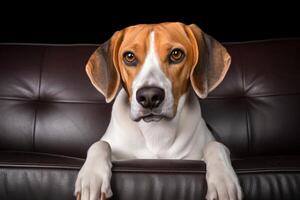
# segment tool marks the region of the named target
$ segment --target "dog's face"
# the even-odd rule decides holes
[[[141,25],[125,29],[124,33],[123,41],[119,48],[117,65],[123,82],[129,97],[131,106],[131,116],[133,120],[139,120],[142,118],[146,121],[157,121],[164,117],[171,118],[175,115],[179,99],[187,91],[189,80],[189,75],[193,65],[196,62],[193,53],[193,47],[191,41],[184,28],[178,24],[164,24],[157,26]]]
[[[187,92],[190,83],[198,96],[202,98],[206,97],[208,92],[215,88],[223,79],[227,71],[230,64],[230,57],[225,49],[222,45],[212,38],[203,33],[197,26],[193,25],[188,26],[181,23],[163,23],[157,24],[132,26],[120,31],[116,32],[110,40],[99,47],[91,57],[86,67],[87,73],[93,84],[106,98],[108,102],[112,100],[116,94],[121,83],[127,93],[130,104],[130,116],[134,121],[138,121],[142,119],[147,122],[158,121],[164,118],[171,119],[176,115],[178,103],[181,96]]]

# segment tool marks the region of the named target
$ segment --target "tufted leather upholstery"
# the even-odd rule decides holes
[[[89,82],[84,69],[86,61],[97,46],[91,45],[55,45],[1,44],[0,49],[0,200],[25,199],[74,199],[72,194],[77,173],[83,163],[88,147],[100,138],[109,122],[111,107]],[[275,40],[224,44],[232,57],[232,64],[228,73],[221,85],[212,92],[207,99],[200,100],[203,116],[216,138],[228,146],[235,158],[233,164],[239,176],[245,195],[245,199],[300,199],[300,127],[298,123],[300,116],[300,39]],[[133,160],[114,163],[112,184],[114,194],[113,199],[204,199],[206,191],[205,174],[205,164],[199,161],[153,160]]]

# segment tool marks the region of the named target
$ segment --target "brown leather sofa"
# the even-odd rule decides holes
[[[78,171],[83,163],[88,147],[100,138],[109,122],[111,105],[105,103],[104,99],[91,85],[85,73],[85,63],[97,45],[47,45],[25,44],[0,44],[0,200],[44,200],[73,199],[74,184]],[[225,79],[217,89],[211,93],[207,99],[200,100],[204,117],[209,127],[217,139],[227,145],[232,152],[233,164],[238,174],[246,200],[271,199],[300,199],[300,39],[272,40],[225,44],[232,57],[233,62]],[[127,199],[155,200],[162,199],[175,200],[204,199],[206,193],[205,164],[200,161],[161,160],[132,160],[114,163],[113,169],[112,186],[114,194],[113,199]]]

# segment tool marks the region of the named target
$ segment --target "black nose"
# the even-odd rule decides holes
[[[145,108],[150,108],[150,109],[158,107],[164,99],[165,95],[164,90],[160,88],[156,87],[146,87],[139,89],[136,94],[136,96],[137,102]]]

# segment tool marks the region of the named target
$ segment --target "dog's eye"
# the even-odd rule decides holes
[[[171,64],[175,64],[179,63],[183,60],[184,56],[185,56],[183,51],[181,49],[175,48],[177,49],[173,49],[170,54],[169,57],[169,61]]]
[[[125,64],[129,66],[135,66],[137,65],[137,61],[136,57],[133,52],[127,51],[129,52],[125,52],[123,55],[123,59]]]

